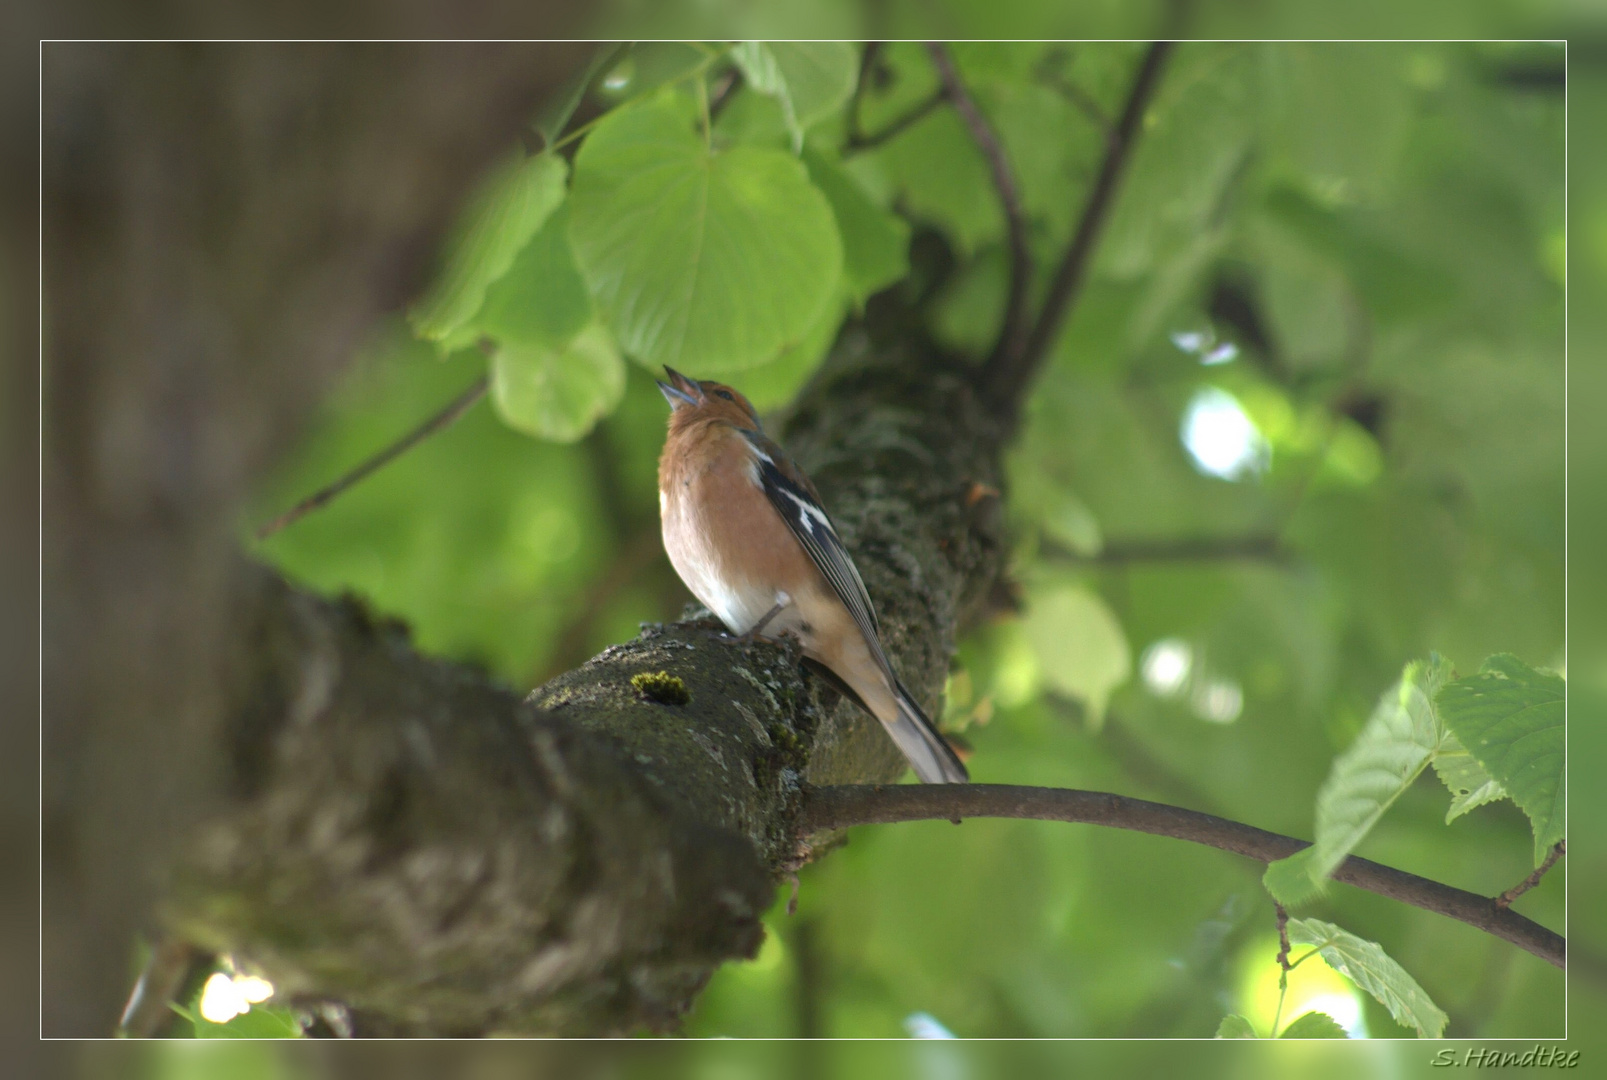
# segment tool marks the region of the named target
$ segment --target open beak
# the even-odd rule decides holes
[[[693,381],[666,365],[665,370],[671,381],[670,384],[658,379],[657,384],[673,410],[688,405],[696,405],[701,403],[703,399],[701,388]]]

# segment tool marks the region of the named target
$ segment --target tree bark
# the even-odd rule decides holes
[[[103,1036],[116,1024],[136,934],[169,933],[256,964],[288,995],[347,1003],[367,1033],[622,1032],[671,1026],[720,962],[754,953],[775,883],[809,855],[797,825],[803,784],[891,781],[905,765],[878,725],[780,646],[732,643],[708,619],[652,629],[520,699],[476,671],[413,653],[401,628],[347,602],[305,596],[241,555],[239,508],[253,481],[288,444],[369,323],[414,293],[446,219],[486,161],[515,138],[536,102],[585,56],[572,47],[48,46],[44,57],[47,338],[45,734],[45,1032]],[[999,571],[997,423],[978,405],[962,364],[918,347],[897,325],[881,339],[855,328],[779,433],[815,478],[877,601],[893,661],[916,696],[935,709],[957,631],[977,609]],[[663,671],[679,679],[685,695],[636,688],[632,676]]]
[[[263,610],[261,575],[242,560],[236,518],[244,496],[266,467],[291,444],[368,326],[417,292],[445,226],[487,163],[516,139],[537,104],[586,59],[586,46],[210,45],[48,44],[41,49],[42,259],[45,305],[42,855],[43,1032],[53,1035],[107,1035],[128,987],[136,930],[146,929],[163,872],[195,826],[231,800],[224,733],[256,662],[244,645]]]

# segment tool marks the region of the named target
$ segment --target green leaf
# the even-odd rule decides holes
[[[577,155],[570,236],[578,262],[623,350],[649,367],[671,364],[701,378],[766,362],[811,328],[837,293],[843,251],[829,204],[810,182],[802,165],[784,151],[742,146],[712,154],[672,103],[657,102],[619,110],[599,124]]]
[[[1005,219],[986,161],[953,109],[942,106],[873,153],[882,163],[911,216],[932,223],[945,232],[964,255],[970,255],[986,242],[1003,236]]]
[[[827,309],[814,326],[810,328],[798,342],[786,348],[770,363],[743,372],[740,385],[742,392],[760,413],[789,403],[819,367],[836,340],[846,312],[840,303]]]
[[[1551,848],[1565,836],[1566,781],[1565,776],[1565,680],[1554,674],[1536,670],[1509,653],[1490,656],[1475,675],[1450,683],[1440,691],[1437,699],[1448,727],[1495,781],[1502,785],[1532,822],[1536,866],[1542,862]]]
[[[1229,1014],[1223,1018],[1217,1030],[1215,1037],[1219,1039],[1254,1039],[1259,1038],[1249,1020],[1239,1014]]]
[[[168,1007],[193,1024],[195,1039],[232,1039],[303,1038],[304,1033],[294,1012],[290,1009],[259,1004],[221,1024],[213,1022],[200,1015],[198,1008],[189,1008],[171,1002]]]
[[[1453,732],[1447,731],[1433,760],[1434,769],[1453,797],[1445,819],[1447,824],[1475,807],[1507,797],[1505,790],[1462,745]]]
[[[599,47],[583,70],[571,78],[549,101],[541,110],[531,127],[542,137],[544,149],[549,148],[560,137],[595,76],[612,63],[627,46],[622,43],[610,43]]]
[[[563,158],[549,154],[511,159],[494,168],[468,206],[447,245],[442,269],[433,287],[409,314],[416,334],[434,342],[444,342],[465,325],[480,308],[490,285],[507,271],[522,248],[563,201],[568,167]]]
[[[812,181],[826,197],[834,214],[843,245],[843,283],[856,305],[861,305],[868,296],[903,278],[909,272],[908,253],[911,231],[907,222],[877,205],[857,182],[836,163],[813,150],[804,150],[803,159]]]
[[[1436,655],[1427,663],[1408,663],[1400,681],[1384,694],[1353,745],[1335,761],[1317,796],[1314,846],[1309,869],[1314,879],[1327,877],[1357,845],[1399,795],[1406,790],[1428,764],[1442,742],[1443,728],[1434,711],[1434,695],[1450,676],[1449,664]]]
[[[734,48],[731,55],[750,87],[779,101],[792,136],[795,151],[801,149],[804,130],[846,102],[853,92],[857,79],[858,58],[855,46],[844,42],[743,42]]]
[[[571,340],[591,321],[593,304],[575,262],[568,238],[568,207],[560,206],[518,255],[506,273],[488,289],[483,307],[468,325],[498,341],[560,348]]]
[[[1131,651],[1118,619],[1099,596],[1079,586],[1059,586],[1032,598],[1025,622],[1025,630],[1037,655],[1045,681],[1052,689],[1086,703],[1091,726],[1096,730],[1102,725],[1105,707],[1112,691],[1126,681],[1131,673]]]
[[[1278,1037],[1284,1039],[1349,1039],[1349,1034],[1332,1017],[1325,1013],[1317,1011],[1310,1011],[1293,1020]]]
[[[1313,874],[1312,865],[1315,849],[1309,846],[1291,856],[1269,863],[1263,877],[1263,885],[1276,902],[1290,908],[1303,906],[1325,895],[1327,890],[1327,877]]]
[[[1398,1023],[1416,1029],[1421,1038],[1440,1038],[1448,1019],[1447,1015],[1437,1007],[1412,977],[1377,944],[1360,938],[1332,924],[1312,919],[1290,919],[1287,926],[1291,943],[1315,947],[1323,960],[1385,1006]]]
[[[557,442],[573,442],[586,435],[600,418],[615,409],[624,393],[625,369],[615,345],[605,329],[593,323],[564,348],[514,342],[503,343],[493,359],[491,393],[496,411],[509,426],[536,437]]]

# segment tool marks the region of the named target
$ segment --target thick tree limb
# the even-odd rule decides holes
[[[854,825],[922,820],[955,820],[970,817],[1007,817],[1095,824],[1187,840],[1268,863],[1309,847],[1308,842],[1199,812],[1108,793],[1008,785],[973,784],[967,785],[854,785],[812,789],[805,794],[803,829],[829,831]],[[1353,856],[1334,871],[1335,880],[1461,921],[1514,944],[1560,968],[1566,968],[1566,939],[1488,898]]]
[[[1158,40],[1147,49],[1116,125],[1108,140],[1106,152],[1071,241],[1050,284],[1044,304],[1021,350],[1014,355],[998,354],[982,373],[984,389],[994,406],[1008,413],[1017,409],[1077,297],[1114,197],[1117,185],[1166,60],[1175,43]]]

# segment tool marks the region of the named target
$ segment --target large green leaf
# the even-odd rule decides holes
[[[843,251],[831,209],[798,161],[783,151],[745,146],[712,153],[673,103],[657,102],[623,109],[601,122],[577,155],[570,234],[578,262],[623,350],[647,366],[678,365],[697,377],[724,373],[767,362],[811,328],[837,293]]]
[[[1490,776],[1504,787],[1531,821],[1535,838],[1534,863],[1542,862],[1550,848],[1565,837],[1566,780],[1565,775],[1565,681],[1559,676],[1532,668],[1511,654],[1489,656],[1476,675],[1454,681],[1441,689],[1437,699],[1446,724]]]
[[[1052,587],[1031,598],[1025,626],[1046,682],[1051,688],[1085,703],[1091,724],[1096,728],[1102,724],[1105,707],[1112,691],[1126,681],[1131,673],[1131,650],[1117,618],[1099,596],[1083,588],[1074,585]]]
[[[1433,760],[1434,770],[1453,797],[1445,819],[1447,824],[1475,807],[1507,797],[1506,791],[1462,745],[1453,732],[1447,731]]]
[[[1350,1035],[1332,1017],[1325,1013],[1317,1011],[1311,1011],[1300,1016],[1290,1023],[1278,1037],[1285,1039],[1348,1039]]]
[[[1355,847],[1389,807],[1421,773],[1440,746],[1444,729],[1434,712],[1434,695],[1450,676],[1449,664],[1437,655],[1426,664],[1418,662],[1408,664],[1398,684],[1385,693],[1353,745],[1335,761],[1317,796],[1314,846],[1309,869],[1314,878],[1328,876]]]
[[[855,47],[848,42],[744,42],[733,48],[732,57],[753,89],[776,98],[780,103],[796,150],[802,147],[804,130],[842,105],[853,92],[857,79],[858,58]]]
[[[516,257],[507,272],[488,289],[483,307],[467,325],[499,342],[512,342],[558,348],[568,343],[591,321],[592,305],[585,283],[576,267],[568,238],[568,208],[562,205]]]
[[[611,412],[623,396],[625,381],[624,364],[607,330],[593,323],[565,346],[557,347],[536,343],[503,342],[492,361],[492,400],[499,415],[513,428],[537,437],[558,442],[574,442],[588,433],[599,418]]]
[[[805,150],[803,158],[811,179],[829,201],[842,239],[843,251],[843,284],[854,302],[860,305],[870,295],[904,277],[909,271],[908,254],[910,227],[902,218],[878,206],[857,182],[835,162],[812,150]]]
[[[1259,1038],[1250,1022],[1243,1016],[1236,1014],[1229,1014],[1222,1019],[1214,1037],[1221,1039],[1254,1039]]]
[[[740,389],[760,413],[788,404],[820,366],[836,339],[845,317],[845,305],[840,302],[829,307],[799,341],[787,347],[771,362],[743,372],[740,381]]]
[[[1290,919],[1287,928],[1291,944],[1314,946],[1327,964],[1383,1004],[1398,1023],[1416,1029],[1421,1038],[1440,1038],[1448,1019],[1410,975],[1377,944],[1360,938],[1332,924],[1313,919]]]
[[[564,200],[568,163],[554,154],[512,158],[495,168],[470,202],[447,246],[443,266],[434,285],[409,315],[416,334],[434,342],[447,342],[479,311],[489,286],[507,271],[522,248]]]

